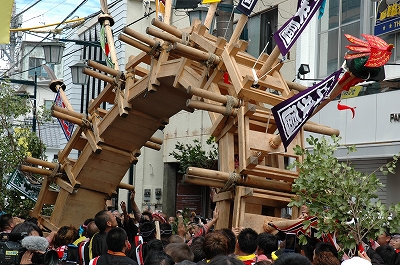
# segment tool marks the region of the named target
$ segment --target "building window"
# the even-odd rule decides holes
[[[322,78],[332,73],[340,68],[344,60],[344,56],[347,50],[344,46],[349,45],[349,43],[343,34],[350,34],[360,39],[360,33],[372,34],[372,27],[367,27],[361,33],[361,28],[360,19],[362,6],[360,0],[331,0],[326,2],[325,13],[319,21],[318,36],[319,51],[316,55],[318,68],[317,73],[318,77]],[[370,12],[369,14],[363,14],[369,25],[372,20],[373,14],[373,3],[370,1],[363,1],[363,4],[367,5]]]
[[[44,107],[46,110],[50,110],[54,102],[54,100],[46,100],[45,98],[44,103]]]
[[[46,63],[45,62],[44,58],[29,57],[29,67],[28,76],[30,77],[34,77],[36,71],[37,76],[40,77],[49,78],[48,74],[42,65]],[[48,67],[54,71],[54,64],[47,64]]]
[[[266,12],[258,14],[249,18],[247,25],[247,28],[252,29],[261,29],[259,30],[249,30],[248,33],[249,42],[248,49],[248,53],[252,55],[257,58],[261,53],[264,49],[267,44],[268,44],[267,48],[264,52],[270,54],[275,46],[276,45],[274,39],[272,38],[273,34],[277,30],[278,16],[278,8],[274,7]]]

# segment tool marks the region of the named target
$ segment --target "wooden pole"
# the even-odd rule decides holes
[[[39,168],[24,165],[20,165],[20,170],[25,172],[29,172],[34,174],[38,174],[42,175],[49,176],[52,174],[52,171],[50,170]]]
[[[54,163],[50,162],[39,159],[33,157],[29,157],[29,156],[25,158],[25,161],[28,163],[43,166],[41,167],[46,167],[52,169],[56,168],[58,166]],[[62,165],[60,165],[60,171],[64,170],[63,169]]]
[[[95,71],[88,68],[83,68],[82,71],[83,73],[96,78],[102,80],[111,84],[114,84],[114,78],[100,73]]]
[[[143,51],[147,53],[150,53],[152,49],[152,48],[144,44],[129,37],[123,34],[120,34],[118,38],[122,41],[130,45]]]
[[[286,82],[289,88],[293,90],[299,91],[299,92],[303,91],[309,87],[307,87],[302,85],[291,81],[286,80]]]
[[[122,32],[132,37],[133,38],[135,38],[140,41],[147,44],[152,47],[155,45],[156,45],[156,41],[154,39],[150,38],[145,35],[138,32],[127,27],[124,27]]]
[[[147,141],[144,145],[144,146],[155,150],[158,151],[162,148],[161,147],[159,144],[154,143],[150,141]]]
[[[199,88],[194,88],[196,87],[189,86],[187,89],[187,93],[193,95],[215,101],[220,103],[225,104],[228,102],[228,97],[225,95],[223,95],[217,94],[207,90]],[[238,99],[236,98],[234,99],[237,101],[235,105],[232,107],[236,107],[236,108],[240,106],[240,103]]]
[[[164,40],[172,43],[179,42],[181,42],[181,39],[176,37],[176,36],[169,34],[170,33],[160,31],[150,27],[147,27],[146,29],[146,33],[153,36]]]
[[[192,108],[204,110],[219,113],[228,116],[228,115],[231,116],[235,117],[237,114],[237,109],[233,108],[232,109],[230,113],[227,113],[227,109],[225,106],[221,106],[203,102],[201,101],[194,100],[188,99],[186,103],[186,106]]]
[[[211,26],[212,26],[212,22],[217,9],[218,3],[218,2],[214,3],[211,3],[208,9],[204,24],[205,27],[210,30]]]
[[[156,144],[162,145],[163,144],[163,140],[159,138],[153,136],[151,137],[150,137],[149,141],[153,142],[154,143],[158,143]]]
[[[181,39],[182,37],[182,31],[168,24],[158,20],[159,19],[153,18],[151,22],[152,25],[159,28],[160,29],[169,33]]]
[[[108,14],[104,14],[99,17],[99,21],[103,26],[104,24],[105,31],[110,52],[111,59],[114,65],[114,69],[117,70],[119,70],[119,66],[116,53],[113,36],[111,28],[112,24],[114,23],[112,17]]]
[[[88,66],[92,67],[96,69],[104,72],[109,74],[113,76],[117,76],[117,75],[121,74],[121,72],[117,70],[110,68],[102,64],[96,62],[92,60],[88,60],[87,62]]]
[[[196,58],[200,61],[202,62],[207,61],[212,57],[214,57],[212,64],[214,65],[218,65],[220,62],[220,57],[212,53],[208,53],[182,44],[177,42],[173,44],[173,49],[178,51],[182,51],[184,53],[193,55]]]
[[[246,24],[248,20],[248,18],[246,15],[242,14],[241,14],[238,22],[237,23],[234,31],[227,46],[228,47],[232,45],[236,44],[236,43],[239,39],[240,36],[242,32],[244,27]]]
[[[280,50],[278,46],[275,46],[275,47],[260,70],[257,72],[257,76],[260,77],[264,76],[272,67],[274,62],[278,59],[280,52]]]
[[[135,191],[135,187],[134,186],[130,184],[120,182],[118,187],[122,189],[130,190],[131,191]]]
[[[165,0],[165,11],[164,20],[166,24],[170,25],[171,23],[172,6],[172,0]]]
[[[67,114],[66,114],[53,110],[51,113],[52,116],[69,122],[76,124],[82,127],[87,127],[85,123],[81,119],[71,116]]]
[[[80,119],[86,118],[86,115],[85,115],[81,113],[69,110],[56,105],[53,105],[51,108],[51,110],[54,110],[70,116]]]

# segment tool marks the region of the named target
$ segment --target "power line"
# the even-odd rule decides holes
[[[41,1],[42,0],[37,0],[35,3],[30,6],[19,13],[12,18],[12,22],[14,20],[21,15],[27,11],[31,8],[33,7]]]
[[[0,76],[0,78],[5,77],[8,72],[16,66],[17,66],[18,63],[22,61],[36,49],[43,41],[49,37],[52,33],[50,32],[28,52],[17,62]],[[61,21],[55,28],[56,29],[61,25],[71,16],[84,4],[89,0],[83,0],[80,4]],[[37,0],[40,1],[42,0]]]

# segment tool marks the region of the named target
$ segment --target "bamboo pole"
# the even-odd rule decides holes
[[[274,190],[287,191],[291,191],[291,184],[288,182],[286,182],[271,180],[261,177],[249,175],[245,178],[240,178],[238,184],[249,187],[263,189]],[[211,181],[215,182],[220,181],[224,183],[230,178],[230,173],[226,172],[212,170],[208,169],[192,167],[188,167],[186,171],[186,175],[195,178],[195,177],[204,179],[199,181],[203,183],[207,183]],[[213,185],[201,184],[207,186],[211,186]]]
[[[118,38],[122,41],[130,45],[143,51],[147,53],[150,53],[152,49],[151,47],[147,46],[144,44],[129,37],[123,34],[120,34]]]
[[[233,108],[232,107],[232,111],[229,113],[227,113],[227,109],[225,106],[221,106],[203,102],[201,101],[194,100],[188,99],[186,103],[186,106],[192,108],[204,110],[219,113],[225,115],[233,116],[233,117],[237,116],[237,109]]]
[[[207,90],[199,88],[194,88],[196,87],[189,86],[187,89],[187,93],[191,95],[195,95],[199,97],[205,98],[211,100],[224,104],[227,104],[228,100],[228,96],[227,95],[223,95],[217,94]],[[236,98],[235,97],[236,102],[233,107],[237,107],[236,108],[240,106],[240,101]]]
[[[135,191],[135,187],[134,186],[130,184],[124,183],[120,182],[122,183],[119,183],[118,187],[122,189],[130,190],[131,191]]]
[[[168,24],[156,19],[157,18],[153,18],[151,22],[152,25],[159,28],[160,29],[169,33],[181,39],[182,37],[182,31]]]
[[[25,172],[29,172],[34,174],[38,174],[42,175],[49,176],[52,174],[52,171],[50,170],[39,168],[29,166],[25,165],[20,165],[20,170]]]
[[[183,182],[194,184],[196,185],[207,186],[218,188],[222,188],[225,186],[225,182],[210,179],[198,178],[200,177],[185,174],[183,177]]]
[[[340,135],[340,131],[337,129],[332,128],[325,126],[323,126],[316,124],[305,123],[303,127],[305,131],[317,133],[325,135],[334,135],[338,136]]]
[[[83,120],[69,115],[67,114],[62,113],[54,110],[52,110],[51,114],[52,116],[69,122],[79,125],[81,127],[87,127],[87,126],[83,121]]]
[[[302,85],[291,81],[286,80],[286,82],[289,88],[293,90],[299,91],[300,92],[306,90],[308,87]]]
[[[54,163],[50,162],[39,159],[33,157],[29,157],[29,156],[25,158],[25,161],[28,163],[43,166],[41,167],[46,167],[52,169],[56,168],[58,166]],[[63,171],[63,167],[60,163],[60,171]]]
[[[204,24],[204,26],[208,29],[212,28],[211,27],[212,22],[216,12],[218,4],[218,2],[214,2],[216,3],[211,3],[208,9]]]
[[[144,146],[155,150],[158,151],[162,148],[161,147],[159,144],[154,143],[150,141],[147,141],[144,145]]]
[[[187,46],[177,42],[173,44],[173,49],[178,51],[182,51],[184,53],[193,55],[196,58],[200,61],[202,62],[207,61],[211,59],[213,59],[212,62],[213,65],[218,65],[220,62],[220,57],[212,53],[208,53],[203,51],[198,50],[198,49]]]
[[[102,64],[96,62],[92,60],[88,60],[87,62],[88,66],[92,67],[96,69],[104,72],[113,76],[116,76],[121,74],[122,72],[108,67]]]
[[[70,116],[80,119],[86,118],[86,115],[85,115],[81,113],[69,110],[56,105],[53,105],[51,108],[51,110],[54,110]]]
[[[81,70],[83,73],[96,78],[102,80],[111,84],[113,84],[115,83],[114,78],[100,73],[90,69],[86,68],[85,68]]]
[[[163,144],[163,140],[159,138],[153,136],[151,137],[150,137],[149,141],[150,141],[157,144],[162,145]]]
[[[182,40],[166,32],[163,32],[150,27],[147,27],[146,29],[146,33],[153,36],[172,43],[178,42],[182,42],[180,41]]]
[[[155,40],[150,38],[145,35],[138,32],[127,27],[124,27],[122,31],[124,33],[132,37],[133,38],[135,38],[140,41],[147,44],[152,47],[157,43]]]

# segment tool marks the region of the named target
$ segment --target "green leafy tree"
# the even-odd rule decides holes
[[[2,210],[15,215],[27,216],[30,209],[32,209],[34,202],[27,199],[21,199],[21,194],[15,190],[11,190],[6,188],[7,177],[20,165],[26,156],[32,156],[38,158],[43,158],[46,148],[36,133],[32,132],[30,126],[23,121],[25,117],[32,113],[32,106],[29,97],[17,95],[12,87],[5,81],[0,84],[0,173],[0,206]],[[40,176],[31,176],[31,180],[40,183]]]
[[[175,146],[176,151],[171,152],[169,155],[173,156],[177,160],[178,160],[180,164],[179,173],[185,173],[187,168],[191,166],[195,167],[206,168],[212,168],[218,158],[218,148],[214,137],[210,136],[206,142],[209,147],[209,152],[204,151],[202,145],[198,139],[193,140],[193,144],[185,144],[178,142]]]
[[[307,205],[311,215],[318,216],[317,232],[316,236],[320,237],[323,233],[335,233],[341,248],[350,250],[350,255],[355,253],[356,245],[361,243],[362,238],[375,238],[384,231],[386,227],[393,228],[398,228],[400,223],[400,204],[390,206],[382,204],[377,195],[377,191],[384,186],[376,176],[374,172],[367,174],[358,171],[348,162],[339,162],[334,153],[339,146],[340,137],[332,136],[330,143],[324,136],[320,139],[312,137],[306,138],[312,149],[302,149],[299,145],[295,149],[295,154],[305,156],[301,163],[297,161],[291,164],[288,168],[299,170],[299,175],[292,187],[297,196],[295,200],[291,202],[289,206],[298,206]],[[399,156],[395,155],[390,163],[384,165],[380,168],[383,173],[389,172],[393,173]],[[348,149],[348,154],[357,150],[351,145]],[[299,239],[304,242],[304,236]]]

